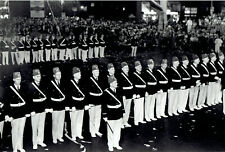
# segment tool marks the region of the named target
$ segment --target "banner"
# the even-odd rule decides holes
[[[30,17],[35,18],[44,18],[45,16],[44,4],[44,0],[38,0],[40,1],[34,0],[30,0]]]

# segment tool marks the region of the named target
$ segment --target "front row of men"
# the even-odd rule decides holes
[[[76,140],[76,138],[83,139],[82,133],[84,110],[89,110],[89,130],[92,137],[102,136],[99,130],[102,115],[107,125],[107,134],[109,151],[113,151],[113,147],[122,151],[122,147],[119,144],[121,132],[121,128],[132,126],[128,123],[131,107],[131,102],[134,101],[134,125],[154,121],[163,117],[168,117],[166,114],[166,106],[168,102],[167,112],[169,116],[176,115],[179,113],[188,112],[186,109],[187,103],[190,111],[217,104],[222,101],[221,77],[223,78],[224,68],[223,64],[224,56],[221,52],[218,56],[218,61],[216,61],[216,55],[212,53],[209,56],[203,53],[201,57],[202,61],[199,65],[200,60],[198,56],[194,55],[190,64],[187,56],[182,56],[182,62],[179,66],[179,61],[177,57],[173,57],[171,67],[167,69],[167,60],[163,59],[159,68],[154,71],[154,61],[151,59],[147,60],[147,69],[143,71],[140,61],[135,61],[135,71],[130,74],[128,65],[125,61],[121,63],[121,72],[116,75],[114,67],[112,63],[107,64],[108,72],[106,86],[106,79],[99,79],[99,69],[97,65],[92,65],[92,74],[87,81],[81,81],[81,70],[77,67],[73,67],[72,72],[73,78],[67,83],[61,80],[61,70],[57,67],[53,67],[53,78],[48,85],[47,89],[42,83],[41,78],[41,74],[39,69],[33,69],[33,81],[26,88],[21,82],[21,76],[20,72],[13,72],[13,84],[7,89],[4,101],[0,103],[0,108],[6,110],[0,116],[0,133],[2,133],[4,121],[11,121],[12,131],[11,130],[13,151],[25,151],[23,148],[23,135],[26,118],[31,116],[33,149],[37,149],[39,145],[45,148],[44,137],[45,119],[47,111],[52,113],[52,137],[54,145],[59,141],[63,143],[63,132],[65,116],[65,111],[69,111],[71,123],[71,132],[72,140]]]

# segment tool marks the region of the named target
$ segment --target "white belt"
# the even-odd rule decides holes
[[[209,77],[209,75],[207,74],[203,74],[203,77]]]
[[[198,75],[192,75],[193,78],[200,78],[200,76]]]
[[[219,74],[223,74],[223,71],[219,71]]]
[[[121,105],[114,105],[116,106],[107,105],[107,107],[113,109],[117,109],[121,107]]]
[[[172,79],[172,82],[181,82],[181,80]]]
[[[72,96],[72,99],[77,101],[81,101],[84,100],[84,97],[79,98]]]
[[[182,78],[182,80],[190,80],[190,78]]]
[[[57,99],[55,98],[51,98],[52,101],[60,102],[64,100],[64,98]]]
[[[42,98],[40,99],[33,99],[33,102],[42,102],[47,98]]]
[[[93,96],[101,96],[103,94],[101,93],[94,93],[90,92],[89,94]]]
[[[20,107],[26,104],[24,103],[19,103],[17,104],[10,104],[11,107]]]
[[[130,87],[123,87],[123,90],[128,90],[133,89],[133,86],[128,86]]]
[[[159,81],[160,84],[167,84],[169,82],[167,81]]]
[[[136,88],[146,88],[146,85],[135,85]]]
[[[148,85],[156,85],[158,83],[156,82],[147,82]]]
[[[216,75],[218,73],[214,72],[209,73],[212,75]]]

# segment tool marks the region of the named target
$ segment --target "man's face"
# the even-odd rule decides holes
[[[75,79],[80,80],[81,78],[81,72],[77,72],[79,73],[76,73],[73,75]]]
[[[189,60],[185,60],[182,62],[184,63],[182,64],[187,66],[189,64]]]
[[[209,62],[209,58],[207,57],[208,58],[204,58],[203,61],[204,63],[208,63]]]
[[[34,81],[38,82],[39,84],[41,80],[41,75],[35,75],[37,76],[33,76]]]
[[[195,64],[199,64],[200,63],[200,59],[199,58],[195,60],[194,61]]]
[[[142,66],[140,65],[136,66],[135,67],[136,71],[141,72],[142,70]]]
[[[150,63],[152,64],[148,64],[148,67],[152,70],[154,67],[154,63]]]
[[[110,83],[110,86],[113,88],[117,88],[118,86],[118,85],[117,81],[113,81],[115,82]]]
[[[216,56],[215,56],[211,58],[211,61],[215,62],[216,60]]]
[[[99,75],[99,70],[93,70],[92,73],[94,77],[98,77]]]
[[[179,63],[179,61],[175,61],[174,63],[173,61],[173,66],[176,67],[178,67]]]
[[[53,76],[56,80],[60,80],[61,78],[61,72],[56,72]]]
[[[224,59],[224,55],[220,56],[219,55],[219,59],[223,61]]]
[[[108,69],[109,75],[114,75],[115,73],[115,68],[111,67],[113,68]]]
[[[122,68],[123,72],[128,73],[129,71],[129,67],[127,66],[125,66]]]
[[[167,63],[163,63],[165,64],[161,64],[161,67],[164,69],[168,68],[167,67]]]
[[[15,85],[20,85],[21,83],[21,77],[13,79]]]

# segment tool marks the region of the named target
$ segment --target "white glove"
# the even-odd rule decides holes
[[[10,117],[7,115],[6,114],[5,119],[6,122],[9,121]]]
[[[140,98],[140,95],[138,93],[137,98]]]
[[[48,113],[49,111],[49,109],[45,109],[45,112]]]
[[[172,87],[167,90],[173,90],[173,87]]]
[[[52,113],[53,111],[52,107],[50,110],[49,108],[49,112]]]
[[[65,107],[65,110],[68,111],[71,109],[69,107]]]
[[[105,118],[102,119],[106,122],[108,121],[107,117],[106,116]]]
[[[8,121],[10,122],[14,119],[12,117],[9,117]]]
[[[124,102],[126,99],[126,97],[125,96],[122,97],[123,99]]]
[[[187,88],[185,86],[181,86],[180,89],[184,89],[183,90]]]
[[[137,98],[136,94],[133,94],[132,100],[133,99]]]
[[[147,91],[145,94],[145,98],[146,97],[149,95]]]
[[[31,116],[34,116],[35,114],[35,112],[31,112]]]
[[[72,107],[71,111],[75,111],[76,110],[75,107]]]
[[[90,107],[91,106],[87,105],[83,108],[86,110],[90,109]]]
[[[25,114],[25,118],[26,116],[27,118],[31,116],[30,114]]]
[[[163,90],[161,89],[158,91],[156,92],[160,93],[163,93]]]

